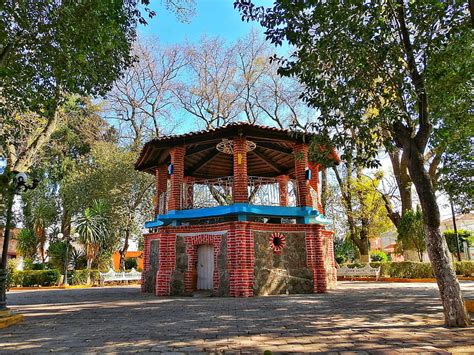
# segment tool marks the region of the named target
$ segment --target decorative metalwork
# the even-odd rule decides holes
[[[225,177],[210,179],[197,179],[191,182],[184,183],[182,187],[182,196],[181,201],[182,209],[187,209],[211,207],[227,205],[232,204],[233,200],[232,192],[233,188],[233,176],[227,176]]]
[[[283,205],[288,206],[296,206],[298,199],[298,186],[296,180],[289,180],[287,185],[286,196],[281,196],[286,192],[280,190],[279,182],[277,178],[260,177],[248,176],[249,200],[250,204],[258,205],[281,206]],[[282,203],[286,200],[286,204]]]
[[[226,176],[224,177],[209,179],[195,179],[182,184],[181,189],[181,209],[192,209],[221,206],[230,205],[233,203],[233,184],[234,180],[233,176]],[[278,179],[274,178],[248,176],[248,187],[249,203],[255,205],[278,206],[288,206],[292,207],[297,206],[298,200],[298,185],[296,180],[288,180],[287,189],[282,191],[280,187]],[[167,201],[168,197],[167,193],[161,193],[158,203],[159,215],[167,212]]]
[[[221,152],[227,154],[232,155],[234,151],[233,148],[233,141],[228,139],[224,139],[216,145],[216,149]],[[246,142],[246,151],[249,152],[253,151],[256,147],[256,143],[248,140]]]
[[[276,232],[270,235],[269,240],[269,245],[272,250],[273,250],[274,254],[281,254],[284,247],[285,247],[286,243],[286,239],[284,235],[280,233]]]
[[[168,192],[166,191],[160,194],[158,198],[157,213],[161,215],[164,214],[166,214],[168,209]]]

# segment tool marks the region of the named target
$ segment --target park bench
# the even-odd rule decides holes
[[[337,269],[337,275],[347,277],[345,276],[350,276],[352,281],[354,276],[375,276],[377,281],[379,279],[381,267],[375,268],[371,267],[368,263],[364,267],[360,268],[354,267],[355,268],[350,268],[346,266],[340,267],[342,268]]]
[[[107,282],[134,281],[141,280],[141,273],[133,269],[129,272],[115,272],[115,271],[111,269],[106,273],[100,273],[100,284],[103,285]]]

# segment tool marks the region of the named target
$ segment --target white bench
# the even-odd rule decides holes
[[[356,268],[350,268],[346,266],[340,267],[342,268],[337,269],[337,275],[340,276],[350,276],[352,281],[354,276],[375,276],[377,281],[379,279],[381,267],[375,268],[371,267],[368,263],[364,267],[360,268],[354,267]]]
[[[115,272],[115,271],[111,269],[106,273],[100,273],[100,283],[103,284],[106,282],[128,281],[134,281],[141,280],[141,273],[133,269],[129,272]]]

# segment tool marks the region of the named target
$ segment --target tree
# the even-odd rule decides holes
[[[341,192],[341,197],[345,211],[345,216],[348,228],[347,236],[350,240],[357,248],[362,261],[369,261],[370,239],[377,237],[382,233],[388,230],[391,224],[386,214],[384,206],[384,201],[377,189],[382,176],[377,172],[373,178],[365,175],[364,176],[362,167],[354,164],[354,159],[346,153],[346,160],[339,166],[333,166],[332,169],[334,173]],[[320,152],[318,147],[316,153]]]
[[[87,269],[91,269],[93,261],[96,259],[99,254],[101,246],[103,246],[107,240],[109,233],[107,229],[107,213],[108,215],[107,207],[103,201],[96,200],[91,207],[87,207],[75,220],[75,227],[78,234],[80,243],[85,246],[87,259]]]
[[[197,45],[188,45],[184,50],[188,61],[180,81],[180,85],[176,91],[177,96],[183,109],[209,128],[220,126],[236,121],[247,121],[251,123],[270,124],[285,128],[291,125],[308,131],[310,119],[317,113],[302,102],[299,97],[303,90],[298,81],[292,78],[284,78],[277,74],[278,66],[270,61],[273,52],[269,46],[256,31],[253,31],[240,40],[232,43],[227,43],[221,39],[204,37]]]
[[[324,126],[334,128],[333,141],[339,148],[352,141],[350,128],[358,127],[358,141],[364,153],[360,157],[362,164],[374,157],[383,145],[390,151],[394,146],[402,150],[406,157],[409,174],[418,195],[423,213],[428,253],[439,288],[447,326],[466,326],[471,323],[450,258],[446,243],[440,232],[440,215],[435,193],[436,185],[432,174],[435,169],[427,169],[428,164],[436,166],[445,147],[451,143],[449,132],[454,126],[461,127],[469,112],[464,109],[469,103],[469,92],[465,97],[456,95],[469,87],[469,79],[464,74],[473,70],[471,21],[467,3],[463,1],[441,2],[431,0],[411,2],[400,0],[382,0],[374,2],[345,3],[330,1],[314,3],[279,0],[270,8],[256,7],[250,0],[239,0],[235,2],[245,19],[257,19],[266,29],[267,38],[277,45],[286,40],[295,49],[290,58],[281,59],[280,74],[297,76],[306,87],[304,98],[311,106],[320,107],[325,114]],[[445,95],[448,86],[454,89],[455,95]],[[426,161],[426,151],[431,150],[431,163]],[[452,109],[461,115],[445,114]]]
[[[74,204],[80,208],[84,208],[94,200],[105,200],[110,210],[108,217],[108,229],[110,234],[120,241],[121,247],[119,251],[121,256],[120,261],[121,268],[124,267],[125,255],[128,249],[130,240],[134,237],[141,234],[141,227],[147,217],[151,215],[153,190],[154,181],[152,177],[134,170],[133,165],[136,160],[137,153],[125,147],[119,147],[109,142],[98,142],[93,145],[89,158],[80,163],[63,183],[63,190],[66,195],[73,197],[70,203]]]
[[[159,45],[156,39],[152,41],[140,39],[134,46],[133,53],[138,60],[125,71],[123,75],[115,81],[113,88],[107,95],[106,101],[107,111],[113,113],[119,125],[118,130],[121,138],[125,144],[131,144],[138,150],[145,140],[149,140],[172,131],[175,124],[173,114],[178,104],[174,93],[177,89],[179,75],[187,61],[181,47],[164,47]]]
[[[18,254],[25,258],[33,260],[37,257],[38,244],[38,240],[35,236],[33,231],[28,229],[21,229],[16,238],[17,242],[16,250]]]
[[[420,262],[423,262],[423,254],[426,250],[425,235],[423,221],[423,215],[418,205],[415,211],[410,210],[406,212],[399,222],[398,228],[397,245],[397,252],[401,254],[404,252],[414,250],[416,251]]]
[[[349,239],[341,238],[335,238],[334,241],[334,245],[335,259],[338,264],[342,264],[355,259],[355,253],[354,249],[353,244]]]
[[[7,253],[12,216],[12,208],[16,187],[14,181],[15,171],[25,172],[30,168],[36,156],[48,141],[59,120],[60,107],[71,94],[90,95],[98,95],[105,94],[124,68],[130,65],[133,60],[130,50],[136,35],[136,27],[138,23],[146,23],[141,8],[151,17],[154,13],[147,6],[150,0],[131,0],[123,2],[86,1],[76,2],[21,2],[8,0],[3,2],[0,14],[0,79],[1,83],[0,94],[2,102],[0,106],[0,118],[2,126],[0,133],[0,156],[7,166],[0,180],[0,189],[5,200],[5,219],[3,255],[0,273],[5,275],[7,267]],[[18,127],[25,126],[22,118],[25,114],[32,115],[37,122],[30,129],[32,139],[22,140],[17,139]],[[4,282],[0,283],[0,309],[6,308]]]
[[[69,261],[72,255],[72,248],[69,246],[67,246],[67,241],[55,240],[50,243],[47,251],[48,259],[49,263],[51,264],[53,268],[60,270],[61,274],[65,272],[66,261]]]
[[[449,250],[451,254],[456,254],[458,250],[458,244],[461,251],[463,247],[463,243],[467,243],[468,247],[473,246],[474,244],[474,232],[467,230],[457,230],[457,242],[456,239],[456,233],[452,230],[447,230],[443,232],[443,235],[446,239]]]

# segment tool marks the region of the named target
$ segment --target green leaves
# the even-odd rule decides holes
[[[108,208],[104,201],[98,200],[93,202],[92,207],[87,207],[75,220],[75,228],[80,237],[80,242],[85,245],[102,245],[107,239],[109,233],[107,226]]]
[[[17,245],[16,248],[18,254],[26,258],[35,259],[36,255],[37,255],[38,241],[34,234],[32,230],[26,229],[21,229],[16,238]]]
[[[425,238],[425,234],[423,220],[423,213],[418,206],[415,212],[411,210],[406,212],[401,218],[397,229],[398,231],[397,243],[398,245],[398,252],[401,252],[409,250],[413,250],[417,251],[420,261],[422,261],[422,254],[426,249]]]

